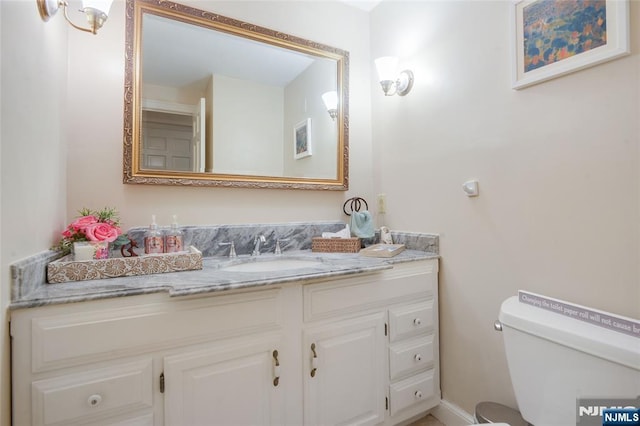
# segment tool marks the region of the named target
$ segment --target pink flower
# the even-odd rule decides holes
[[[98,223],[98,219],[94,216],[92,215],[88,215],[90,216],[83,216],[79,218],[70,224],[70,227],[77,232],[78,231],[84,232],[87,227],[87,226],[92,225]]]
[[[73,234],[72,230],[69,228],[62,232],[62,236],[66,238],[70,238],[74,235]]]
[[[112,242],[116,240],[121,233],[121,229],[108,223],[101,222],[97,222],[87,225],[84,229],[84,233],[89,241],[103,241]]]

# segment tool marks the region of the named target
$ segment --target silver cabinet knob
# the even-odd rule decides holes
[[[414,360],[417,362],[419,362],[423,359],[422,358],[421,354],[417,354],[414,356]]]
[[[421,325],[422,322],[420,318],[415,318],[413,322],[414,324],[414,325],[418,326]]]
[[[416,398],[417,399],[421,399],[423,395],[421,391],[417,390],[414,394]]]
[[[498,320],[497,319],[494,323],[494,329],[497,331],[502,331],[502,323]]]

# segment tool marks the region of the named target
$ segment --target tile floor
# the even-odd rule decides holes
[[[437,419],[431,415],[427,415],[427,416],[417,420],[409,425],[407,426],[446,426]]]

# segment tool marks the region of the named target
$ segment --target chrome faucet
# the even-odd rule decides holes
[[[281,255],[282,253],[282,251],[280,243],[289,241],[289,238],[284,238],[286,239],[277,239],[276,242],[275,252],[274,250],[275,255]]]
[[[260,254],[260,243],[266,243],[266,239],[263,234],[255,237],[254,242],[254,248],[252,254],[254,256],[259,256]]]
[[[229,257],[229,258],[233,258],[237,257],[236,251],[235,249],[235,245],[233,241],[229,242],[219,242],[218,245],[221,246],[230,246]]]

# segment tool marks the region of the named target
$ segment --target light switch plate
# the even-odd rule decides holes
[[[386,194],[378,194],[377,198],[378,212],[380,214],[385,214],[386,212]]]

